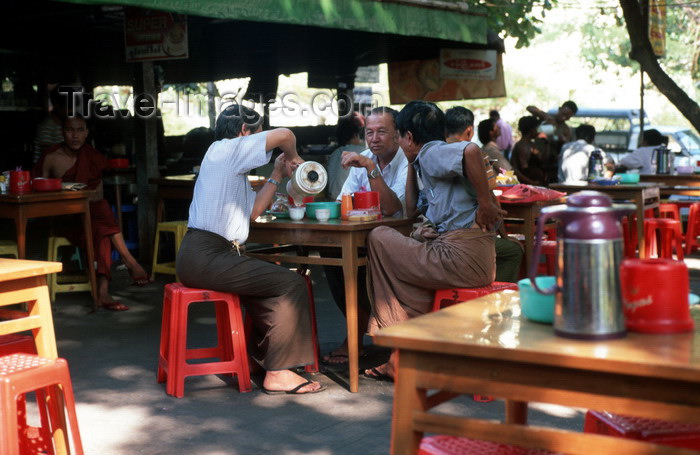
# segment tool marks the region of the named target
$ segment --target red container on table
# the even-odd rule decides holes
[[[354,209],[373,209],[380,210],[379,192],[375,191],[358,191],[354,193]]]
[[[646,333],[675,333],[692,331],[694,326],[689,307],[689,276],[687,266],[681,261],[659,258],[653,259],[629,259],[622,262],[620,274],[623,308],[626,319],[626,326],[631,331]]]
[[[21,194],[28,193],[32,192],[31,180],[29,171],[10,171],[10,176],[9,189],[10,193],[17,194]]]

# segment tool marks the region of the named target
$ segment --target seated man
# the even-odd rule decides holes
[[[495,239],[496,263],[496,276],[495,281],[504,282],[517,282],[523,254],[523,247],[519,242],[509,239],[503,224],[501,223],[498,230],[500,236]],[[471,141],[474,134],[473,121],[474,116],[471,110],[459,106],[448,109],[445,113],[446,131],[447,137],[445,141],[449,144],[465,141]],[[478,125],[484,137],[479,139],[485,144],[494,144],[489,133],[495,129],[495,122],[489,118]],[[427,210],[427,200],[422,192],[421,193],[418,212],[422,214]],[[502,156],[501,152],[496,147],[495,152]],[[507,161],[508,165],[507,169],[513,169]],[[486,147],[481,151],[486,153]],[[497,204],[499,201],[494,199]]]
[[[335,130],[335,134],[338,146],[329,156],[327,168],[328,172],[328,184],[326,190],[328,197],[332,200],[336,200],[341,193],[342,187],[349,174],[351,168],[342,166],[341,163],[342,156],[344,151],[357,152],[361,152],[365,149],[363,131],[365,118],[356,112],[351,116],[339,119],[338,123]]]
[[[216,141],[210,146],[203,159],[189,211],[188,230],[181,245],[176,262],[177,274],[185,286],[238,294],[247,312],[252,318],[252,336],[254,343],[248,344],[251,353],[266,371],[262,390],[269,394],[302,394],[319,392],[325,388],[319,382],[307,380],[289,369],[313,363],[313,352],[308,295],[305,280],[301,275],[286,268],[246,256],[242,246],[247,240],[251,221],[256,219],[270,205],[281,180],[291,175],[293,167],[303,162],[296,152],[296,138],[290,130],[283,128],[262,132],[263,117],[251,109],[233,104],[223,110],[216,121],[215,129]],[[276,158],[271,176],[257,194],[253,191],[247,177],[249,172],[269,162],[274,148],[278,147],[284,152]]]
[[[497,172],[500,173],[500,169],[508,170],[512,170],[512,166],[500,150],[496,142],[501,133],[500,129],[496,122],[493,119],[489,118],[480,122],[478,126],[478,135],[479,139],[482,144],[482,152],[487,155],[496,168]]]
[[[652,162],[654,159],[654,150],[666,142],[664,137],[657,129],[651,129],[643,131],[641,146],[634,151],[623,158],[620,163],[622,169],[639,169],[641,174],[655,174],[655,168]]]
[[[150,282],[147,274],[131,254],[126,246],[123,236],[116,223],[111,209],[108,203],[103,197],[102,171],[108,167],[106,158],[86,142],[89,131],[85,118],[79,115],[64,118],[63,125],[64,142],[47,149],[42,155],[33,172],[35,176],[54,178],[59,178],[66,182],[86,183],[88,189],[96,189],[97,193],[90,200],[90,216],[97,267],[98,291],[98,306],[115,311],[126,311],[128,307],[114,300],[109,294],[109,288],[112,245],[118,251],[135,284],[142,286]],[[60,233],[74,243],[82,245],[85,241],[80,230],[71,229]]]
[[[505,213],[494,204],[488,184],[481,149],[475,144],[462,142],[451,144],[445,142],[445,116],[435,104],[421,101],[411,101],[401,111],[398,117],[399,143],[409,162],[406,184],[406,210],[408,214],[416,213],[420,188],[426,196],[428,207],[426,213],[427,222],[409,238],[389,227],[380,227],[373,230],[368,237],[368,287],[372,309],[369,327],[370,333],[427,312],[431,310],[435,289],[486,286],[494,280],[496,264],[494,244],[495,230]],[[396,354],[392,353],[388,363],[364,371],[366,376],[377,379],[393,379],[396,366]]]
[[[365,137],[369,148],[360,154],[353,152],[343,152],[341,162],[343,167],[350,168],[350,172],[339,194],[338,199],[345,193],[353,193],[362,189],[377,191],[380,197],[380,207],[384,216],[399,216],[403,214],[405,183],[408,163],[398,144],[398,132],[396,128],[396,111],[387,107],[377,107],[372,110],[365,120]],[[362,346],[362,339],[368,319],[370,307],[367,297],[365,279],[366,272],[364,266],[358,270],[358,322],[360,341],[359,346]],[[342,268],[334,266],[323,266],[334,299],[341,311],[345,314],[345,295]],[[323,357],[322,361],[327,364],[343,364],[348,362],[347,339],[343,344]]]
[[[604,152],[593,144],[595,139],[596,131],[592,125],[582,124],[575,129],[577,140],[563,145],[560,157],[558,180],[561,183],[571,183],[586,182],[588,178],[589,166],[589,161],[591,156],[594,151],[600,153],[607,169],[604,173],[606,178],[611,177],[614,169],[614,164],[612,160],[608,158]]]

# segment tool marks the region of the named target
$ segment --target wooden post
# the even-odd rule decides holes
[[[137,211],[139,231],[139,258],[142,263],[151,263],[153,240],[155,229],[155,212],[157,200],[156,189],[149,184],[149,179],[158,177],[157,115],[156,102],[157,98],[153,62],[147,61],[135,65],[134,92],[134,125],[135,145],[134,156],[136,167],[137,197],[138,197]]]

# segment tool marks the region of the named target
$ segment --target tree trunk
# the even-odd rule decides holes
[[[651,81],[657,88],[690,122],[696,130],[700,132],[700,106],[681,89],[665,72],[659,64],[648,38],[647,25],[643,20],[639,0],[620,0],[631,44],[630,58],[637,61],[640,65],[642,70],[648,74]]]

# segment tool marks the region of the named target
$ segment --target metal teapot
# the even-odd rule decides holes
[[[620,219],[637,208],[631,204],[613,204],[609,196],[596,191],[583,191],[569,196],[565,205],[544,207],[538,221],[538,229],[533,260],[529,275],[533,287],[539,292],[545,294],[556,294],[554,322],[555,333],[563,337],[583,339],[609,339],[622,337],[626,334],[620,288],[620,268],[622,257],[622,231]],[[556,285],[544,291],[538,287],[535,278],[541,252],[541,240],[545,224],[550,220],[558,220],[557,238]]]
[[[303,197],[314,196],[320,193],[325,189],[328,179],[327,172],[323,166],[317,162],[313,161],[305,161],[298,166],[291,177],[286,186],[287,192],[294,201],[295,206],[303,205]]]

